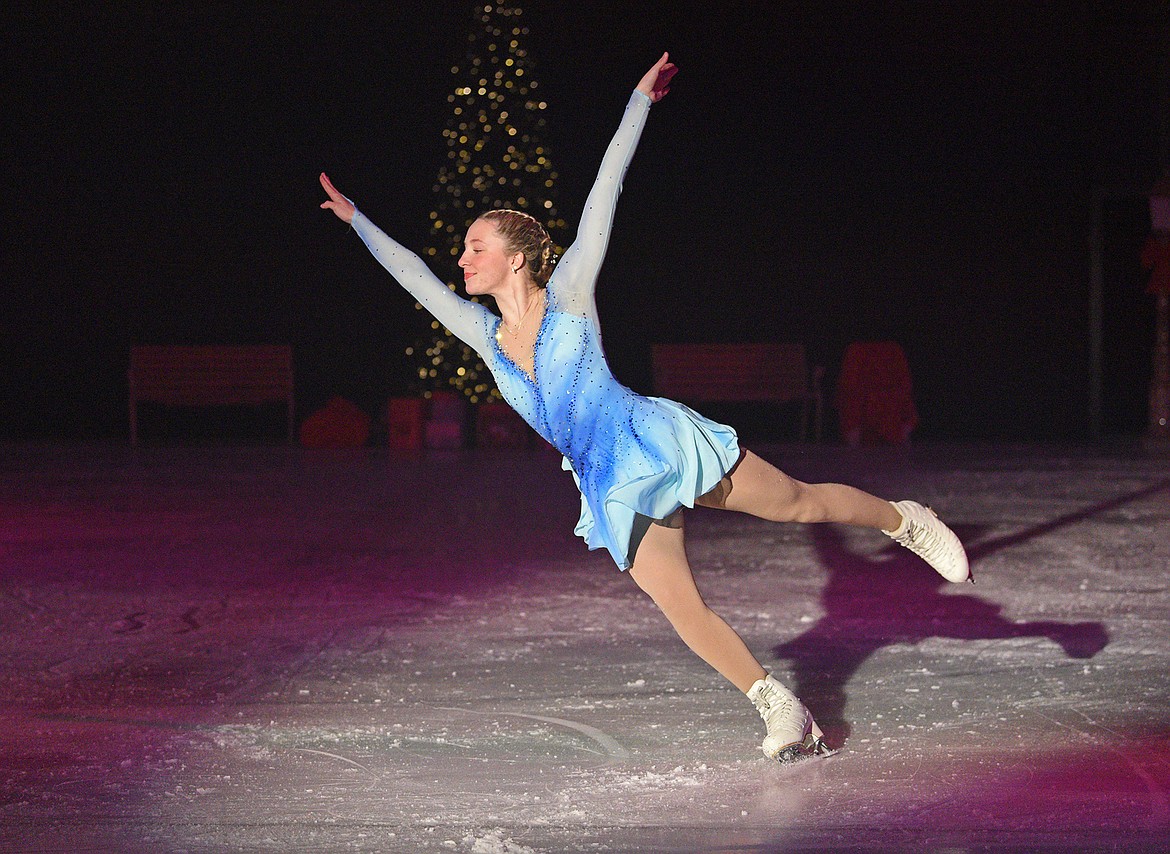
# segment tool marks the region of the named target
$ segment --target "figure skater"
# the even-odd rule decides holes
[[[660,608],[686,645],[751,699],[767,726],[762,748],[768,757],[784,762],[829,752],[811,713],[784,685],[768,674],[737,633],[705,604],[694,580],[684,548],[683,509],[697,505],[738,511],[776,522],[837,522],[880,530],[922,557],[947,580],[960,583],[971,578],[964,549],[955,534],[926,507],[911,501],[888,502],[844,484],[802,484],[739,445],[736,432],[672,401],[637,395],[614,379],[602,351],[594,293],[623,179],[651,107],[665,96],[677,68],[665,53],[636,86],[588,196],[576,239],[553,270],[552,242],[542,225],[528,214],[509,210],[486,211],[469,226],[459,263],[468,295],[493,297],[501,316],[454,293],[415,255],[379,230],[322,174],[319,179],[330,199],[320,205],[351,225],[379,261],[437,320],[482,356],[506,401],[561,454],[583,497],[577,531],[591,549],[604,548]]]

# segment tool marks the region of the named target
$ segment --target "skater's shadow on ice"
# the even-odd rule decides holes
[[[810,705],[833,742],[840,743],[851,734],[845,715],[846,687],[860,667],[874,652],[893,644],[915,644],[931,638],[986,640],[1037,637],[1053,641],[1072,659],[1090,659],[1102,650],[1110,638],[1101,622],[1069,623],[1045,620],[1017,622],[1002,617],[1001,606],[982,599],[965,585],[962,594],[913,556],[893,545],[875,557],[852,552],[834,526],[811,526],[813,541],[819,560],[830,572],[821,600],[824,615],[803,634],[772,649],[776,656],[791,662],[793,691]],[[1065,516],[1023,532],[973,545],[967,550],[974,566],[989,554],[1170,488],[1170,481],[1163,481],[1139,492]],[[965,540],[975,541],[974,531],[959,531]]]

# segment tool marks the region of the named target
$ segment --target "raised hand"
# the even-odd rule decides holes
[[[669,85],[671,80],[677,72],[679,68],[669,61],[669,54],[664,52],[662,56],[648,72],[643,77],[635,89],[644,93],[655,103],[662,99],[669,91]]]
[[[330,200],[319,205],[323,209],[332,210],[338,218],[347,223],[352,223],[355,211],[355,206],[333,186],[326,174],[322,172],[319,180]]]

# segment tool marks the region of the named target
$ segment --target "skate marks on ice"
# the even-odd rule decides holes
[[[832,747],[850,735],[850,725],[845,718],[846,687],[871,655],[892,644],[916,645],[933,638],[969,641],[1001,641],[1033,638],[1050,640],[1070,659],[1092,660],[1110,642],[1107,628],[1101,621],[1013,620],[1002,615],[1003,607],[972,592],[958,591],[905,552],[890,546],[874,557],[851,550],[840,529],[817,525],[810,530],[815,553],[829,575],[821,595],[823,616],[804,633],[773,648],[774,655],[792,661],[794,688],[799,696],[818,699],[817,722],[833,726]],[[1082,523],[1093,523],[1132,504],[1170,491],[1170,479],[1163,479],[1124,494],[1025,528],[1017,533],[980,540],[976,528],[955,525],[967,547],[973,568],[993,555]]]
[[[1157,481],[1135,491],[1057,517],[1049,521],[1030,526],[1016,533],[985,540],[968,543],[964,540],[970,561],[974,564],[996,553],[1020,544],[1081,523],[1094,521],[1137,502],[1164,493],[1170,493],[1170,478]]]
[[[807,567],[807,533],[816,530],[821,564],[804,576],[775,572],[775,541],[751,531],[728,598],[755,615],[766,592],[786,616],[767,615],[760,651],[823,620],[819,635],[798,644],[807,701],[823,725],[825,698],[837,691],[842,728],[827,727],[834,747],[847,719],[856,732],[833,760],[780,767],[758,754],[759,718],[682,647],[655,611],[639,607],[609,565],[573,550],[524,565],[523,582],[507,587],[508,571],[485,578],[444,524],[428,530],[456,544],[407,573],[389,534],[349,507],[277,549],[269,532],[287,537],[318,499],[312,491],[247,530],[232,528],[230,547],[258,557],[244,567],[209,534],[190,548],[191,565],[224,565],[222,573],[183,571],[194,583],[172,588],[165,575],[134,576],[139,546],[156,541],[149,525],[130,539],[87,541],[78,566],[122,567],[99,586],[79,569],[62,588],[10,561],[13,586],[0,601],[10,633],[5,688],[12,702],[0,731],[0,850],[256,851],[747,851],[873,849],[1115,850],[1167,830],[1170,747],[1165,724],[1167,639],[1164,623],[1134,619],[1136,611],[1166,613],[1166,596],[1130,594],[1164,585],[1166,547],[1152,517],[1165,518],[1165,491],[1120,501],[1154,479],[1072,472],[1012,494],[1023,479],[1007,461],[1001,472],[942,471],[951,506],[997,522],[996,538],[962,530],[980,562],[979,587],[944,584],[916,558],[875,538],[826,529],[793,529],[781,560]],[[739,517],[711,512],[695,527],[696,547],[716,551],[722,537],[742,532]],[[507,554],[515,528],[503,508],[486,504],[495,553]],[[211,481],[182,498],[193,514],[221,489]],[[521,487],[536,492],[548,466],[519,471]],[[1132,531],[1134,550],[1111,549],[1092,543]],[[651,671],[678,693],[635,689]],[[223,515],[247,517],[254,500],[244,492]],[[468,495],[492,485],[492,471],[467,481]],[[115,635],[132,613],[144,627]],[[58,560],[47,544],[30,559]],[[1158,559],[1135,567],[1141,547]],[[1108,625],[1108,638],[1077,625]],[[156,485],[148,503],[172,493]]]
[[[1055,727],[1066,729],[1074,742],[1088,746],[1086,753],[1098,753],[1107,756],[1114,769],[1111,775],[1102,770],[1099,763],[1090,775],[1100,784],[1103,777],[1131,775],[1140,781],[1145,789],[1147,808],[1144,815],[1136,816],[1136,823],[1143,831],[1154,832],[1170,827],[1170,796],[1166,787],[1167,768],[1166,763],[1170,756],[1170,745],[1163,744],[1162,756],[1143,756],[1141,761],[1123,748],[1130,736],[1103,724],[1086,713],[1075,710],[1075,718],[1071,722],[1059,720],[1059,714],[1049,714],[1037,709],[1033,713]],[[1161,766],[1162,780],[1144,765],[1152,758]]]
[[[929,826],[940,844],[978,816],[986,816],[987,826],[1037,841],[1112,841],[1121,827],[1146,841],[1170,831],[1170,729],[1164,671],[1165,551],[1166,495],[1170,482],[1163,479],[1135,487],[1107,478],[1055,483],[1042,478],[983,507],[999,518],[1032,522],[1019,532],[980,540],[978,531],[957,526],[982,570],[978,589],[948,585],[913,558],[888,548],[867,553],[867,541],[844,528],[810,528],[813,549],[828,577],[820,595],[822,615],[801,634],[773,648],[790,665],[794,688],[827,731],[831,746],[845,746],[840,761],[850,765],[850,773],[885,784],[859,810],[872,812],[887,834],[894,833],[891,816]],[[926,774],[942,802],[929,804],[917,780]],[[1125,493],[1099,501],[1084,501],[1119,489]],[[937,812],[931,819],[913,812],[921,808]],[[1067,511],[1074,498],[1084,507]]]
[[[601,752],[590,750],[613,761],[620,761],[630,758],[631,753],[613,737],[590,725],[566,719],[518,712],[497,712],[491,713],[478,710],[439,706],[439,710],[480,715],[503,715],[522,718],[566,728],[580,733],[595,742],[601,747]]]
[[[775,646],[772,654],[792,662],[793,690],[808,704],[827,735],[829,746],[838,749],[851,734],[851,726],[846,717],[847,687],[871,655],[893,644],[914,645],[936,638],[967,641],[1044,638],[1058,644],[1069,658],[1090,659],[1105,647],[1109,639],[1105,626],[1098,622],[1068,623],[1046,620],[1016,622],[1002,616],[1002,607],[970,592],[951,593],[953,586],[909,555],[897,552],[877,559],[848,550],[838,529],[817,525],[811,533],[816,554],[829,575],[820,597],[823,614],[811,627],[793,639]]]

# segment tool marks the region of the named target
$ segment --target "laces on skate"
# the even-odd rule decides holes
[[[786,688],[770,675],[753,685],[748,695],[757,709],[767,728],[768,733],[761,748],[767,757],[783,763],[789,763],[816,756],[825,756],[832,753],[824,743],[823,735],[807,708]]]
[[[943,523],[931,509],[912,501],[891,502],[903,517],[903,523],[897,531],[884,532],[898,543],[921,557],[944,578],[951,582],[974,581],[965,551],[957,536]]]

